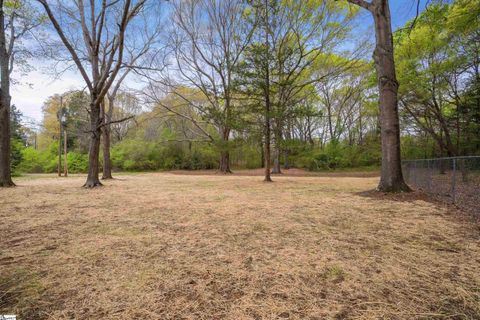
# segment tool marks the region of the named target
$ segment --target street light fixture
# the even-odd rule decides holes
[[[63,95],[60,95],[60,107],[57,113],[57,118],[59,121],[59,142],[58,165],[58,176],[61,176],[61,164],[62,146],[61,141],[62,143],[62,130],[63,128],[64,144],[63,148],[64,158],[64,176],[67,177],[68,175],[67,151],[67,142],[68,142],[66,126],[67,118],[67,109],[63,105]]]

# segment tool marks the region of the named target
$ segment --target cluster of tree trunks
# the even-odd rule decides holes
[[[84,186],[88,188],[93,188],[102,185],[99,178],[99,158],[101,138],[105,124],[101,109],[105,98],[114,83],[119,72],[124,66],[125,39],[128,25],[133,20],[144,5],[146,0],[142,0],[135,2],[128,0],[121,2],[108,3],[104,1],[97,9],[92,1],[89,8],[83,1],[76,3],[78,16],[69,16],[74,24],[60,23],[47,0],[37,0],[43,7],[62,42],[81,74],[90,93],[90,129],[91,139],[89,149],[89,162],[87,179]],[[83,35],[83,45],[76,41],[77,39],[70,38],[69,28],[79,27]],[[109,30],[113,24],[106,23],[107,19],[116,19],[113,29]],[[91,11],[90,15],[85,14],[87,10]],[[91,75],[86,72],[90,69]]]
[[[110,128],[113,106],[113,98],[110,104],[108,113],[105,112],[104,100],[118,73],[122,66],[125,33],[129,22],[143,5],[145,0],[132,5],[130,0],[125,0],[114,41],[106,43],[103,53],[99,51],[102,33],[106,27],[105,21],[109,7],[104,3],[97,15],[86,18],[83,2],[79,4],[80,17],[79,26],[82,30],[85,41],[84,45],[88,50],[88,57],[79,57],[80,51],[68,37],[68,31],[65,26],[60,25],[46,0],[37,0],[44,8],[54,27],[81,73],[90,92],[90,131],[89,162],[88,175],[85,187],[93,188],[101,185],[99,177],[99,158],[101,138],[103,136],[104,160],[103,179],[112,179],[110,153]],[[396,78],[390,13],[388,0],[374,0],[370,2],[362,0],[347,0],[366,9],[372,14],[375,22],[376,47],[373,55],[378,77],[382,152],[381,179],[377,190],[388,192],[401,192],[410,190],[403,180],[400,155],[400,132],[398,110],[398,83]],[[0,35],[1,96],[0,103],[0,186],[12,186],[9,158],[10,143],[9,114],[10,105],[8,60],[6,48],[5,33],[3,29]],[[214,96],[213,107],[221,100],[226,99],[225,112],[228,118],[230,113],[231,83],[231,74],[238,57],[247,46],[242,43],[231,58],[227,53],[223,60],[207,61],[196,37],[192,35],[189,24],[179,26],[192,42],[194,50],[221,76],[223,91],[221,96]],[[275,133],[274,169],[270,171],[271,155],[271,117],[272,107],[270,93],[270,68],[267,60],[265,74],[265,88],[264,151],[265,181],[271,181],[270,173],[281,173],[280,163],[281,149],[281,135]],[[231,173],[228,149],[222,149],[220,156],[220,172]],[[265,1],[265,45],[269,50],[268,2]],[[181,69],[183,61],[187,58],[181,48],[177,48],[177,58],[180,72],[188,72]],[[199,83],[193,83],[200,88],[206,88],[210,78],[206,76],[207,80],[200,78]],[[178,15],[190,18],[182,5],[176,7]],[[221,138],[223,142],[228,143],[230,128],[224,130]],[[89,78],[83,61],[88,61],[92,74]],[[225,50],[230,53],[229,43],[221,43]],[[188,61],[192,63],[194,70],[198,65],[198,60]],[[221,126],[226,127],[229,119],[222,119]],[[212,16],[225,24],[231,26],[220,17]],[[5,25],[2,9],[0,24]],[[215,8],[206,7],[207,12]],[[211,92],[204,92],[208,97]],[[227,69],[223,69],[226,62]],[[3,0],[0,1],[3,9]]]

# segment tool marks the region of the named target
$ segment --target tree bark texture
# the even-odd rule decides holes
[[[15,186],[11,178],[10,155],[11,146],[10,137],[10,107],[8,102],[9,98],[5,97],[5,92],[2,85],[2,89],[0,103],[0,187],[10,187]]]
[[[223,128],[221,134],[222,143],[221,147],[219,163],[219,172],[225,174],[232,173],[231,169],[230,168],[230,154],[228,148],[228,144],[230,133],[230,129],[226,128]]]
[[[10,84],[9,59],[7,51],[7,46],[5,32],[5,20],[3,8],[3,0],[1,0],[0,3],[0,73],[0,150],[0,187],[12,187],[14,184],[11,178],[11,150],[10,107],[10,103],[11,99],[10,94]]]
[[[395,73],[394,53],[389,5],[387,0],[376,0],[373,4],[370,9],[374,16],[376,39],[376,46],[374,54],[374,59],[377,72],[379,89],[379,100],[381,131],[382,159],[381,176],[380,182],[377,189],[383,192],[405,192],[411,190],[404,181],[401,165],[400,140],[400,129],[398,111],[398,89],[399,85]]]
[[[111,111],[113,110],[113,103],[114,103],[113,99],[109,98],[109,110],[107,113],[105,110],[105,105],[103,104],[101,105],[102,111],[101,109],[102,116],[104,123],[102,130],[103,144],[103,171],[102,180],[113,179],[112,172],[112,166],[110,154],[111,128],[110,122],[112,117]]]
[[[281,155],[281,151],[277,141],[274,149],[274,158],[272,172],[270,173],[275,174],[282,174],[281,167],[280,163],[281,163],[280,159]]]
[[[89,160],[88,175],[84,187],[88,188],[92,188],[103,185],[102,184],[99,179],[99,157],[100,145],[102,130],[102,123],[100,105],[95,103],[96,99],[95,97],[92,97],[92,101],[90,105],[90,111],[91,109],[90,117],[91,139],[89,149]]]

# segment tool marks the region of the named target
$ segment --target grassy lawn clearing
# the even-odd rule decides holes
[[[480,228],[448,208],[432,202],[418,194],[403,196],[373,196],[363,192],[376,186],[378,178],[370,175],[310,176],[273,176],[274,184],[263,183],[261,177],[238,174],[230,176],[158,173],[119,176],[102,188],[91,190],[80,188],[85,177],[56,178],[44,176],[17,179],[18,187],[0,191],[0,314],[17,314],[22,319],[480,319]]]

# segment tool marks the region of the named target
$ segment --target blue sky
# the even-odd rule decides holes
[[[42,120],[42,114],[41,110],[44,102],[49,96],[69,90],[83,88],[84,84],[78,72],[74,70],[67,72],[58,80],[52,80],[50,75],[43,72],[48,66],[38,61],[32,61],[32,65],[37,69],[25,77],[21,77],[23,82],[28,82],[29,85],[25,84],[15,86],[12,90],[12,102],[23,112],[24,116],[33,119],[38,122]],[[394,31],[402,26],[416,15],[416,4],[417,0],[390,0],[390,5],[392,17],[392,24]],[[364,10],[359,21],[362,23],[361,29],[366,30],[370,30],[371,33],[373,22],[370,14]],[[420,5],[420,12],[424,10],[426,4],[430,0],[421,0]]]
[[[415,17],[417,8],[417,0],[390,0],[390,4],[392,19],[392,25],[394,30],[402,26],[409,20]],[[427,3],[432,1],[426,0],[420,0],[420,12],[424,10]]]
[[[406,22],[410,20],[415,17],[417,10],[417,0],[390,0],[390,7],[392,19],[392,24],[393,30],[397,29],[404,26]],[[370,35],[374,37],[373,30],[373,19],[370,13],[363,9],[360,14],[360,20],[364,25],[361,26],[365,29],[370,29],[372,34]],[[427,3],[431,3],[431,0],[420,0],[419,12],[424,11]]]

